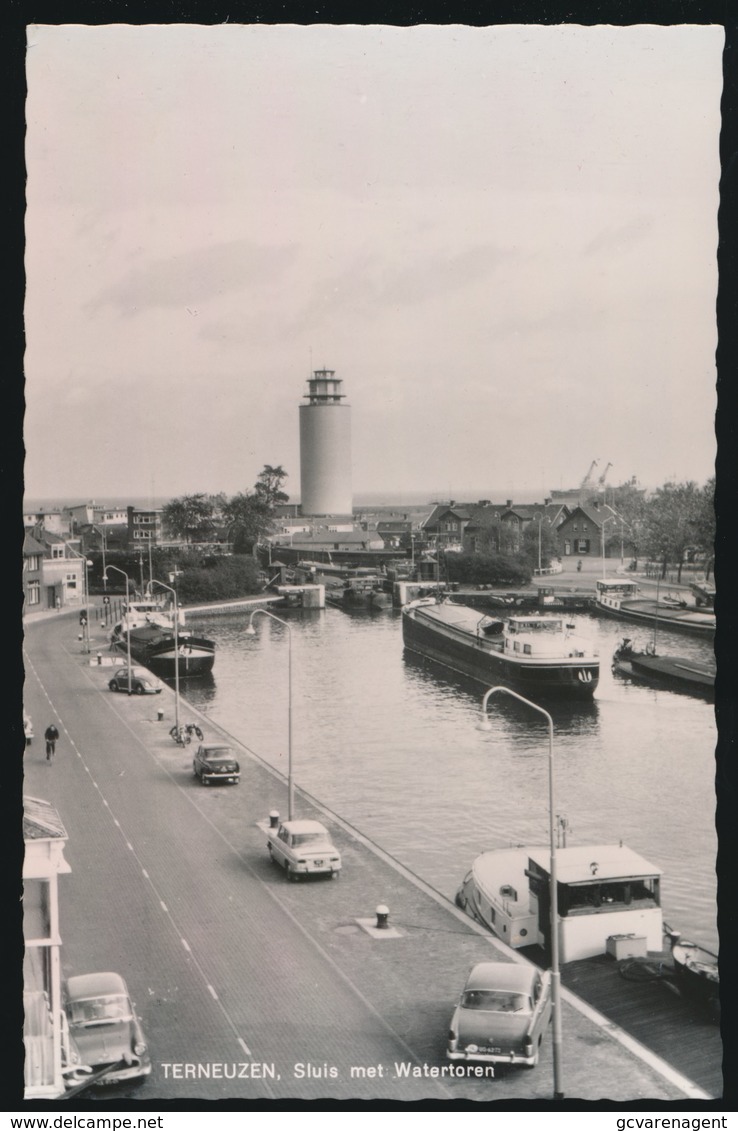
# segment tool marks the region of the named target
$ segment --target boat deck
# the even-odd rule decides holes
[[[627,960],[619,963],[608,954],[563,965],[561,971],[562,984],[673,1066],[716,1099],[723,1094],[722,1059],[722,1046],[719,1027],[700,1012],[699,1007],[679,994],[672,977],[654,977],[643,980],[631,980],[624,977],[618,968],[627,965]],[[648,955],[656,963],[662,959],[664,974],[673,974],[673,965],[669,952],[662,955]]]

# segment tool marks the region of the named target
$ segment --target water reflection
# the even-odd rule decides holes
[[[279,610],[292,629],[293,731],[296,787],[307,790],[451,898],[477,852],[510,844],[548,842],[547,728],[544,720],[514,698],[501,696],[488,706],[492,733],[477,731],[484,686],[404,652],[399,614],[330,610]],[[689,936],[714,949],[717,939],[715,924],[714,711],[706,701],[616,679],[610,669],[611,655],[625,634],[643,647],[651,634],[623,632],[623,624],[577,614],[579,631],[596,639],[601,661],[600,682],[593,701],[544,704],[554,720],[558,809],[569,821],[569,843],[625,843],[664,870],[663,896],[666,918]],[[246,636],[247,613],[197,621],[218,643],[215,668],[208,682],[189,680],[182,694],[267,762],[286,772],[288,697],[288,640],[284,626],[261,617],[256,637]],[[672,634],[659,649],[702,658],[711,654],[711,644]],[[275,806],[283,808],[285,788],[276,781]]]

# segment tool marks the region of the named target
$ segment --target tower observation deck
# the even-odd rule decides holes
[[[308,382],[307,404],[300,405],[300,426],[301,508],[303,515],[351,515],[353,508],[351,480],[351,407],[343,403],[345,396],[341,391],[342,379],[335,377],[335,370],[321,369],[314,371]]]

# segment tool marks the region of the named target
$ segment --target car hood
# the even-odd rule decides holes
[[[132,1058],[133,1027],[130,1022],[122,1021],[99,1025],[73,1027],[72,1034],[83,1063],[92,1065],[117,1061],[122,1059],[130,1062]]]
[[[454,1015],[452,1027],[457,1033],[460,1046],[473,1042],[479,1045],[512,1046],[521,1042],[527,1033],[531,1018],[530,1013],[498,1013],[480,1010],[471,1010],[459,1008]]]

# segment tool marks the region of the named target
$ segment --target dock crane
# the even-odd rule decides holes
[[[594,459],[591,464],[586,474],[583,478],[580,484],[580,492],[584,492],[593,485],[593,475],[594,469],[598,466],[599,460]]]
[[[609,461],[604,471],[598,480],[598,486],[604,488],[606,479],[609,469],[614,465]]]

